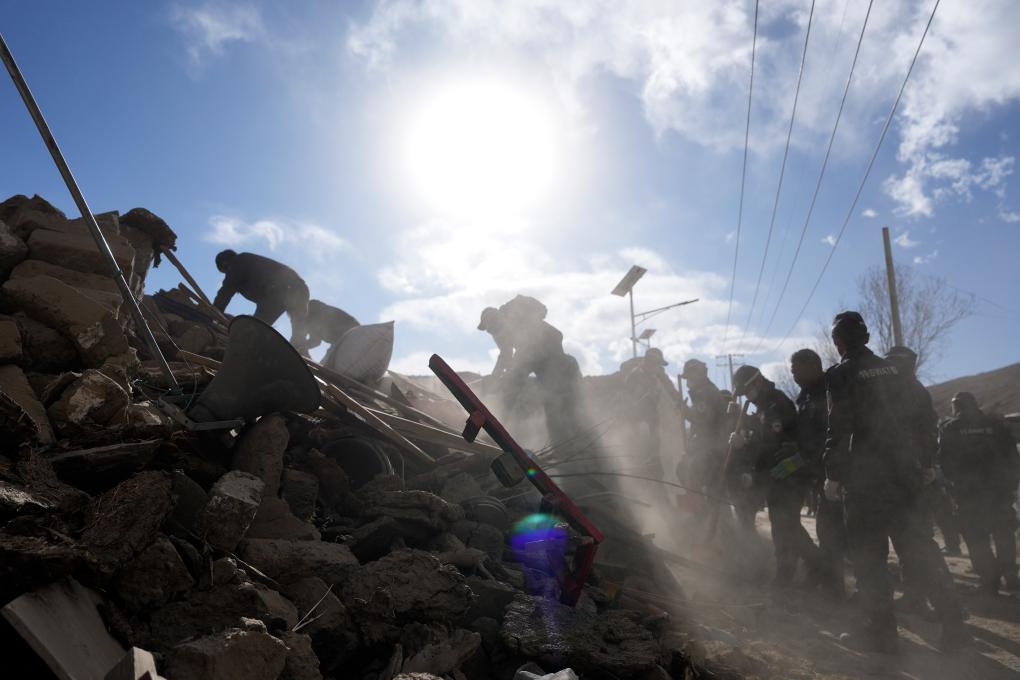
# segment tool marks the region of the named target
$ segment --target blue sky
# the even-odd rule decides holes
[[[656,317],[654,341],[672,362],[735,351],[766,365],[813,341],[818,323],[856,299],[855,277],[882,260],[880,227],[893,229],[896,262],[980,296],[976,315],[960,325],[930,375],[943,378],[995,368],[1019,359],[1020,193],[1015,165],[1020,131],[1020,72],[1011,68],[1020,4],[943,1],[881,153],[820,288],[800,319],[798,313],[847,212],[930,11],[930,2],[875,3],[822,190],[788,289],[769,332],[764,332],[805,218],[867,5],[864,0],[817,0],[782,193],[753,324],[743,333],[768,232],[811,0],[762,3],[745,201],[731,330],[724,330],[737,223],[754,2],[678,3],[432,1],[263,3],[5,2],[2,7],[3,31],[94,211],[149,207],[180,234],[178,254],[211,295],[220,283],[211,258],[224,246],[267,254],[298,268],[316,296],[350,311],[363,322],[396,319],[395,368],[425,374],[427,357],[437,351],[460,369],[491,367],[492,341],[474,328],[481,308],[524,292],[539,296],[587,374],[613,371],[629,353],[627,304],[607,293],[632,263],[650,269],[635,291],[638,311],[698,296],[701,302]],[[70,214],[72,203],[12,86],[0,85],[0,195],[40,193]],[[166,264],[150,278],[150,289],[177,285],[176,272]],[[238,299],[229,311],[251,309]]]

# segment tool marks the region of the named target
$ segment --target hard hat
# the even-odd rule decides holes
[[[761,374],[760,370],[756,367],[749,365],[741,365],[735,372],[732,378],[733,391],[735,396],[743,396],[747,394],[747,389],[754,380],[758,378]]]
[[[664,358],[662,351],[658,348],[649,348],[645,354],[645,358],[651,359],[658,362],[663,366],[669,365],[668,363]]]
[[[683,368],[680,377],[684,379],[689,379],[692,375],[707,375],[707,365],[699,360],[695,359],[689,359],[683,364]]]

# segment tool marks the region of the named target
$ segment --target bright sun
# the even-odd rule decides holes
[[[416,189],[437,209],[451,215],[464,216],[498,213],[516,213],[530,208],[550,190],[555,174],[555,137],[549,112],[539,102],[510,87],[489,81],[471,81],[449,86],[436,92],[414,116],[406,140],[406,164]]]

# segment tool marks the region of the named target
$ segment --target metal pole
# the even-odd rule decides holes
[[[111,250],[79,188],[35,100],[1,33],[0,36],[0,56],[39,131],[99,250],[106,261],[123,298],[152,356],[157,361],[172,390],[179,390],[179,385],[171,370],[143,316],[137,301],[131,292],[124,276]]]
[[[633,353],[633,357],[637,358],[637,350],[636,327],[633,296],[633,287],[629,290],[630,309],[631,331],[631,336]]]
[[[888,284],[888,288],[890,299],[890,309],[892,324],[894,344],[898,346],[903,346],[902,330],[899,310],[894,267],[891,248],[889,227],[883,227],[882,231]]]

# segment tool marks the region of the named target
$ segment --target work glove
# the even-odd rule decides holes
[[[729,440],[729,444],[732,449],[736,451],[742,450],[746,445],[746,441],[744,437],[739,433],[735,432],[730,434]]]
[[[805,466],[806,463],[799,453],[796,453],[783,459],[770,470],[770,475],[773,479],[780,480],[787,478]]]
[[[753,482],[753,478],[751,474],[746,472],[741,474],[740,481],[742,488],[747,489],[751,487]]]
[[[841,485],[839,482],[828,479],[825,480],[823,491],[824,489],[824,494],[827,500],[832,501],[837,501],[841,499]]]

